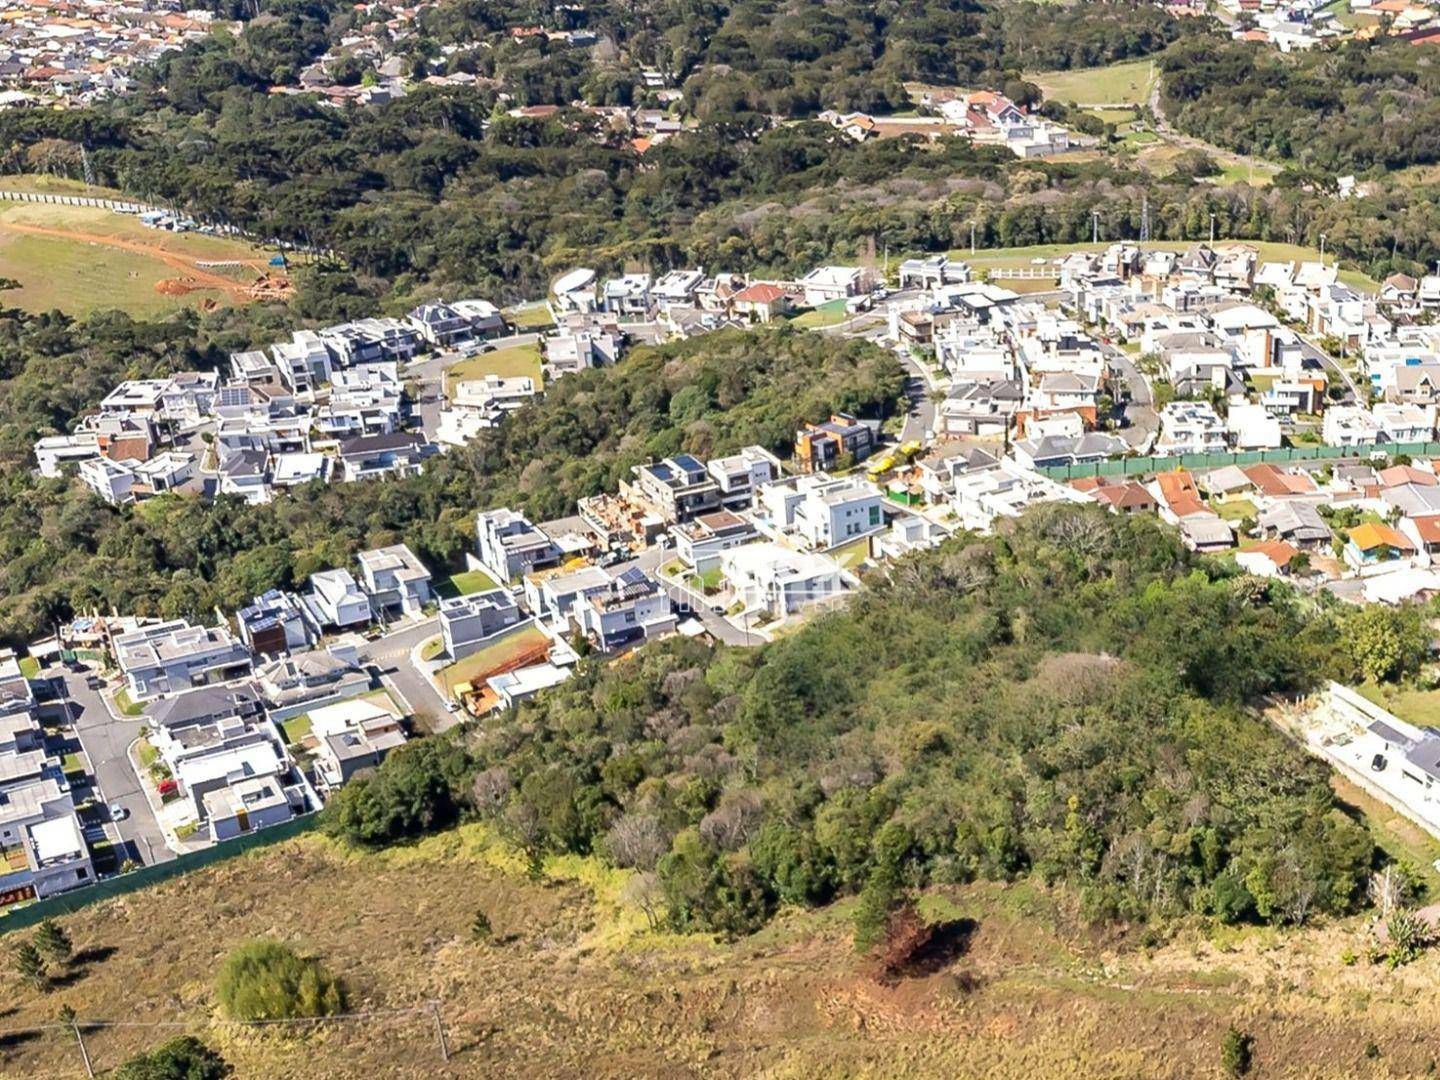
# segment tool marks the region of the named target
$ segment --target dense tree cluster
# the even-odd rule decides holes
[[[613,47],[574,50],[507,33],[521,18],[551,25],[556,13],[464,0],[430,12],[417,51],[481,36],[487,45],[465,63],[486,79],[470,89],[421,86],[404,99],[377,107],[334,109],[308,96],[273,95],[267,90],[354,26],[355,12],[320,0],[275,0],[234,39],[223,34],[162,60],[129,97],[70,112],[13,111],[0,118],[0,161],[6,168],[82,175],[82,146],[101,182],[269,237],[333,249],[359,275],[364,292],[462,289],[504,300],[535,296],[555,273],[579,263],[605,269],[701,262],[730,269],[804,270],[814,258],[924,238],[944,247],[977,207],[1003,206],[1017,163],[1001,151],[957,147],[922,155],[915,146],[860,147],[828,127],[776,127],[781,118],[811,116],[824,107],[886,109],[906,106],[905,79],[1005,87],[1023,70],[1099,62],[1160,49],[1179,35],[1179,23],[1151,4],[981,5],[971,0],[914,0],[888,5],[801,2],[780,12],[767,0],[701,5],[601,4],[583,14]],[[637,155],[626,128],[569,109],[547,119],[507,117],[491,79],[504,86],[510,104],[645,103],[639,70],[648,64],[670,73],[683,89],[682,112],[701,128]],[[1000,226],[985,238],[1052,239],[1069,226]],[[1027,196],[1037,175],[1071,186],[1064,174],[1030,166]],[[814,200],[844,200],[840,214],[817,213]],[[946,218],[940,229],[909,226],[921,216]],[[1088,221],[1088,205],[1056,216]],[[961,192],[950,185],[967,176],[978,181]]]
[[[1199,913],[1224,921],[1300,922],[1314,913],[1342,913],[1360,903],[1375,851],[1367,833],[1337,807],[1322,766],[1292,746],[1244,707],[1259,694],[1304,689],[1323,673],[1352,673],[1336,630],[1357,615],[1315,609],[1282,585],[1265,585],[1189,556],[1172,533],[1152,519],[1121,519],[1091,507],[1038,508],[991,539],[968,536],[876,575],[851,606],[757,651],[717,648],[682,639],[651,646],[623,661],[585,665],[575,678],[449,751],[467,755],[475,777],[468,792],[454,776],[433,778],[529,850],[590,853],[653,876],[673,927],[739,934],[757,927],[779,903],[816,904],[857,892],[881,927],[899,891],[931,884],[1033,876],[1076,889],[1091,917],[1137,919]],[[389,766],[345,792],[341,801],[366,802],[384,783]],[[363,841],[343,811],[331,815],[333,831]]]
[[[163,496],[129,509],[109,508],[74,480],[42,480],[31,473],[30,442],[39,435],[67,429],[83,409],[93,406],[120,378],[161,375],[180,368],[210,365],[264,326],[268,315],[262,310],[216,317],[197,332],[193,315],[159,323],[137,323],[117,313],[79,321],[6,311],[0,326],[0,534],[0,636],[20,643],[80,610],[207,618],[217,605],[229,611],[265,589],[300,585],[316,570],[345,564],[357,550],[402,540],[439,565],[455,562],[474,541],[474,512],[500,505],[522,506],[540,521],[572,511],[576,498],[615,488],[635,464],[684,450],[706,456],[757,443],[785,453],[798,424],[842,409],[881,418],[896,405],[904,372],[892,355],[862,341],[842,342],[789,328],[709,335],[683,344],[637,348],[617,367],[570,376],[467,448],[433,460],[420,477],[362,485],[321,485],[260,508],[226,497],[210,505],[190,496]]]
[[[1383,171],[1440,161],[1440,77],[1429,51],[1402,41],[1348,41],[1342,47],[1284,54],[1270,47],[1197,37],[1172,47],[1161,60],[1165,109],[1178,128],[1222,146],[1276,160],[1291,161],[1332,176],[1343,172]]]

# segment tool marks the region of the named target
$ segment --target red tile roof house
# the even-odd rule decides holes
[[[789,310],[791,306],[789,296],[785,289],[778,285],[770,283],[757,283],[748,286],[734,295],[732,303],[735,312],[763,323]]]

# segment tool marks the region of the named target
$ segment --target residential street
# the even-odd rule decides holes
[[[1117,371],[1129,390],[1130,399],[1123,409],[1126,425],[1117,432],[1131,448],[1146,447],[1157,432],[1159,426],[1158,415],[1154,407],[1153,393],[1148,380],[1130,355],[1115,346],[1101,345],[1112,368]]]
[[[63,684],[65,697],[56,703],[47,703],[47,708],[58,709],[69,718],[90,763],[97,801],[103,806],[118,802],[130,812],[123,821],[106,826],[106,831],[123,849],[119,860],[129,859],[142,864],[172,860],[176,855],[168,848],[129,759],[128,748],[141,735],[142,717],[115,717],[109,711],[99,692],[86,686],[87,674],[55,667],[46,670],[43,675]]]
[[[419,644],[439,633],[438,620],[432,617],[365,644],[358,654],[362,661],[372,664],[379,670],[383,680],[389,681],[406,701],[415,717],[422,718],[421,726],[434,730],[444,730],[450,717],[446,701],[427,679],[411,663],[410,654]]]

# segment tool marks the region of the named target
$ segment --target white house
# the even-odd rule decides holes
[[[721,552],[720,561],[723,575],[739,595],[748,612],[764,612],[778,619],[797,612],[810,605],[842,596],[845,590],[841,567],[836,561],[825,555],[795,551],[772,542],[760,542]]]
[[[406,616],[417,617],[431,598],[431,573],[406,544],[397,544],[362,552],[358,556],[364,590],[369,595],[371,608],[376,612],[387,612],[397,608]]]
[[[369,597],[361,588],[349,571],[342,569],[333,569],[315,573],[310,577],[311,592],[308,598],[316,614],[316,621],[323,625],[340,628],[367,625],[373,618]]]

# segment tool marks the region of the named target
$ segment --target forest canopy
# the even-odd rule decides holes
[[[385,790],[443,789],[444,801],[487,819],[530,851],[590,853],[650,876],[674,928],[741,935],[760,926],[779,904],[819,904],[844,895],[960,882],[1033,878],[1072,889],[1092,920],[1164,920],[1193,914],[1222,921],[1297,922],[1359,906],[1376,851],[1367,833],[1336,803],[1323,765],[1294,747],[1247,708],[1258,694],[1304,691],[1325,673],[1348,674],[1351,661],[1333,644],[1350,611],[1318,611],[1284,585],[1263,583],[1193,556],[1157,520],[1059,504],[1034,509],[987,539],[970,534],[873,575],[850,606],[758,650],[710,647],[684,639],[653,644],[622,660],[585,664],[576,677],[467,739],[391,757],[375,780],[347,785],[328,814],[331,831],[358,843],[379,844],[427,830],[423,822],[386,815]]]

